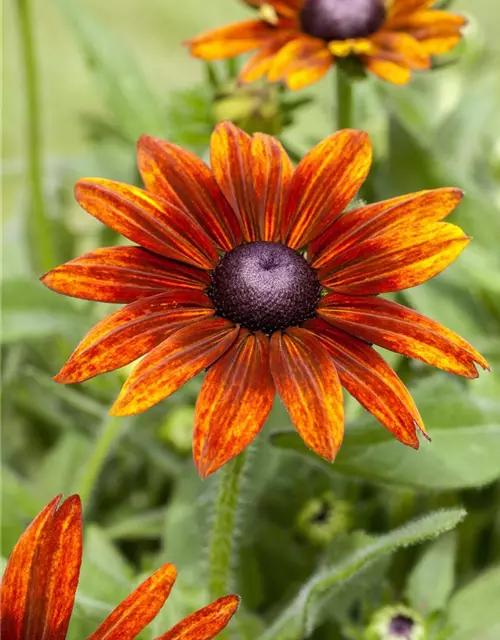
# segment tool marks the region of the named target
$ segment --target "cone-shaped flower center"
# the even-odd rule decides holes
[[[411,617],[400,614],[395,616],[390,620],[389,627],[389,633],[392,637],[396,638],[400,638],[403,640],[411,640],[411,635],[414,625],[414,621]]]
[[[384,22],[386,15],[384,0],[306,0],[300,14],[300,18],[303,32],[326,41],[341,40],[366,37],[378,31]]]
[[[278,243],[257,241],[237,247],[223,257],[212,274],[212,281],[208,291],[218,314],[253,331],[259,330],[269,333],[299,324],[313,317],[320,297],[321,287],[314,271],[302,255],[284,245]]]

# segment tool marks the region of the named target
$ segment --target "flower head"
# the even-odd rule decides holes
[[[417,612],[404,605],[398,605],[384,607],[375,614],[365,633],[366,640],[426,640],[427,634],[425,621],[421,615]]]
[[[461,28],[467,23],[464,17],[433,8],[434,0],[245,0],[260,11],[256,19],[233,24],[201,34],[188,43],[192,54],[206,60],[225,58],[256,50],[256,54],[247,62],[240,75],[241,82],[251,82],[266,74],[270,81],[284,81],[290,89],[300,89],[320,79],[337,60],[352,56],[379,78],[397,84],[406,84],[410,79],[413,71],[429,69],[432,55],[446,53],[455,47],[461,38]]]
[[[278,392],[305,444],[325,458],[333,461],[343,438],[342,385],[403,443],[418,449],[417,430],[425,432],[418,410],[402,382],[371,345],[378,345],[467,378],[477,377],[476,363],[486,369],[488,363],[465,340],[437,323],[404,306],[377,296],[419,285],[449,266],[471,240],[456,226],[441,221],[459,204],[463,194],[458,188],[447,188],[420,192],[345,211],[370,170],[371,148],[366,133],[347,129],[331,135],[306,155],[295,169],[277,140],[259,133],[252,138],[228,122],[218,124],[211,139],[211,169],[196,156],[170,143],[144,136],[138,143],[138,164],[147,190],[102,179],[83,179],[76,185],[76,197],[85,210],[138,245],[94,250],[51,271],[41,280],[58,293],[91,300],[127,304],[96,325],[81,342],[54,380],[72,384],[118,368],[144,356],[130,374],[111,411],[115,416],[139,413],[161,401],[202,370],[208,369],[196,406],[193,453],[201,476],[207,476],[245,448],[262,428]]]
[[[56,497],[39,513],[20,538],[6,566],[1,586],[1,609],[0,628],[2,640],[46,640],[65,640],[74,604],[82,557],[82,519],[80,498],[74,494],[58,506],[61,496]],[[171,564],[165,564],[141,584],[110,614],[87,640],[133,640],[159,612],[168,597],[176,578],[176,568]],[[238,607],[239,597],[233,595],[222,598],[182,620],[169,631],[155,640],[211,640],[226,626]]]

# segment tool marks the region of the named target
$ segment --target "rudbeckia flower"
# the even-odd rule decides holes
[[[137,414],[157,404],[202,370],[208,369],[196,406],[193,455],[201,476],[207,476],[245,448],[263,427],[277,391],[306,444],[324,458],[333,460],[344,436],[342,385],[403,443],[418,449],[417,430],[425,431],[416,407],[401,381],[371,345],[375,344],[468,378],[478,377],[475,363],[487,368],[485,360],[468,343],[439,324],[399,304],[377,296],[415,286],[438,274],[460,254],[470,240],[458,227],[441,221],[460,203],[463,193],[455,188],[424,191],[346,211],[369,171],[372,150],[366,133],[344,129],[327,138],[306,155],[294,169],[279,141],[262,133],[251,137],[228,122],[218,124],[211,138],[211,169],[193,154],[167,142],[145,136],[138,143],[138,165],[147,190],[103,179],[82,179],[76,184],[76,198],[85,210],[138,245],[94,250],[49,272],[41,280],[58,293],[91,300],[128,304],[92,328],[54,380],[71,384],[123,366],[144,356],[131,372],[110,412],[114,415]]]
[[[255,19],[237,23],[203,33],[187,43],[193,55],[206,60],[222,59],[257,50],[241,71],[240,78],[241,82],[252,82],[264,75],[272,82],[280,81],[295,90],[308,86],[323,77],[338,58],[354,56],[370,71],[380,78],[395,84],[405,84],[411,79],[412,71],[430,69],[431,55],[447,53],[461,40],[461,28],[467,23],[464,17],[433,8],[434,0],[246,0],[247,4],[259,9],[259,16]]]
[[[54,498],[37,516],[19,539],[6,566],[1,586],[1,609],[0,628],[2,640],[65,640],[75,600],[82,556],[82,518],[80,498],[73,494],[58,507],[61,496]],[[176,578],[176,568],[171,564],[165,564],[141,584],[110,614],[87,640],[133,640],[159,612],[168,597]],[[239,598],[233,594],[219,599],[206,607],[190,615],[155,640],[211,640],[225,627],[238,608]]]

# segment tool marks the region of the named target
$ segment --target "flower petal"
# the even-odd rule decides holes
[[[399,17],[393,17],[385,28],[394,29],[400,29],[412,32],[417,29],[429,27],[434,28],[438,28],[444,30],[454,29],[458,31],[467,24],[467,19],[463,16],[443,11],[433,9],[428,11],[419,11]]]
[[[397,291],[421,284],[440,273],[456,259],[470,241],[460,228],[450,224],[438,222],[416,227],[409,230],[401,229],[396,233],[380,235],[360,243],[356,250],[357,257],[345,266],[331,272],[326,268],[319,272],[319,279],[324,287],[350,295],[364,295]]]
[[[393,0],[389,6],[388,15],[389,21],[394,18],[408,15],[417,11],[430,8],[434,4],[436,0]]]
[[[395,235],[398,231],[405,230],[410,227],[440,221],[455,209],[463,197],[463,191],[454,188],[433,189],[399,197],[347,211],[337,219],[333,225],[319,238],[313,241],[308,251],[312,258],[312,267],[319,269],[332,270],[356,259],[361,241],[384,235]]]
[[[210,281],[208,273],[180,262],[169,260],[140,247],[121,246],[94,250],[70,261],[46,273],[41,280],[49,289],[72,297],[95,301],[126,304],[142,298],[151,296],[172,288],[182,288],[198,290],[206,289]]]
[[[299,90],[317,81],[327,73],[333,63],[333,59],[324,41],[303,35],[298,35],[282,47],[275,57],[268,71],[268,77],[271,82],[284,81],[290,90]]]
[[[218,255],[212,242],[192,217],[187,215],[186,212],[156,196],[136,187],[108,180],[92,178],[80,180],[75,187],[76,198],[83,209],[117,232],[147,249],[163,256],[191,264],[202,269],[212,269],[217,262]]]
[[[251,443],[263,426],[272,408],[275,391],[269,368],[269,339],[261,332],[251,334],[247,329],[241,329],[237,340],[227,352],[208,370],[197,402],[194,433],[193,456],[201,477],[205,478],[238,454]]]
[[[138,141],[138,167],[147,190],[157,195],[193,217],[220,249],[228,251],[235,247],[241,240],[241,230],[235,214],[220,189],[210,168],[196,155],[173,144],[163,140],[144,135]]]
[[[222,191],[239,219],[245,241],[251,242],[259,239],[259,234],[257,200],[255,196],[252,180],[252,169],[254,160],[252,154],[252,138],[230,122],[223,121],[216,126],[211,137],[210,148],[211,165],[216,179]]]
[[[273,38],[246,62],[240,72],[238,78],[240,82],[247,83],[254,82],[259,79],[269,71],[272,65],[277,52],[288,42],[296,36],[296,32],[292,31],[283,33]]]
[[[100,374],[120,368],[139,358],[162,342],[173,333],[187,325],[213,315],[214,311],[209,299],[203,292],[184,290],[172,290],[131,304],[117,311],[101,321],[85,336],[64,366],[53,380],[64,384],[81,382]]]
[[[252,156],[252,180],[256,201],[256,211],[259,229],[259,236],[260,240],[278,242],[281,238],[281,221],[283,206],[293,173],[293,166],[286,152],[276,139],[267,135],[258,133],[253,137],[251,150]]]
[[[237,337],[240,328],[221,318],[209,318],[192,323],[176,332],[152,351],[136,365],[123,387],[121,393],[110,411],[111,415],[128,415],[141,413],[170,395],[186,382],[204,369],[208,367],[228,350]]]
[[[203,33],[186,43],[189,47],[192,55],[206,60],[212,60],[232,57],[256,49],[265,44],[268,39],[276,35],[276,30],[274,26],[262,20],[250,20],[232,24]]]
[[[277,332],[273,334],[271,340],[270,363],[271,371],[277,391],[289,413],[296,428],[307,446],[329,461],[333,461],[340,447],[343,436],[343,406],[342,391],[335,366],[327,350],[313,333],[301,328],[290,328],[285,333]]]
[[[221,598],[200,610],[197,611],[175,625],[170,631],[155,640],[211,640],[216,637],[218,633],[224,629],[238,609],[240,598],[235,595],[229,595]]]
[[[398,440],[418,450],[419,442],[416,432],[417,428],[426,434],[419,412],[407,389],[392,369],[370,345],[331,326],[322,320],[315,319],[306,323],[307,328],[315,333],[328,350],[335,363],[342,386],[384,426],[395,435]]]
[[[2,610],[1,615],[2,638],[10,640],[22,640],[26,638],[36,638],[40,640],[65,640],[76,593],[82,556],[82,537],[81,504],[78,496],[71,496],[57,508],[60,495],[50,502],[34,520],[20,538],[7,564],[2,582],[1,593]]]
[[[165,564],[142,583],[108,616],[98,628],[87,640],[134,640],[137,636],[157,615],[168,597],[176,579],[177,571],[173,564]]]
[[[431,64],[430,58],[424,50],[418,40],[408,33],[384,31],[382,31],[372,36],[371,41],[374,47],[374,55],[380,54],[395,62],[416,70],[429,69]]]
[[[362,339],[408,357],[415,358],[446,371],[469,378],[474,378],[478,376],[475,363],[479,364],[483,369],[487,369],[488,365],[484,358],[468,343],[459,336],[438,323],[400,304],[376,297],[356,296],[348,296],[329,294],[322,299],[318,308],[318,314],[328,322],[341,329]]]
[[[367,134],[360,131],[347,129],[334,133],[318,145],[301,160],[293,175],[285,208],[283,223],[283,232],[287,243],[291,248],[298,249],[323,233],[345,208],[358,191],[368,172],[371,162],[371,148]]]

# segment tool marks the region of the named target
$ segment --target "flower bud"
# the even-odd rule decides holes
[[[307,502],[299,513],[296,522],[296,526],[301,535],[314,545],[325,546],[340,534],[347,532],[351,524],[351,507],[350,503],[344,500],[339,500],[332,491],[328,491],[319,497],[311,499]]]
[[[365,640],[427,640],[427,632],[425,622],[422,616],[416,611],[404,605],[386,606],[376,612],[365,632]]]

